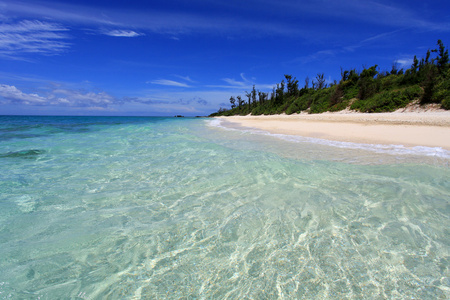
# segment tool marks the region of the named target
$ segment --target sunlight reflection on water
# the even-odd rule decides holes
[[[7,157],[0,160],[2,171],[0,186],[0,296],[7,298],[71,298],[96,299],[100,298],[127,299],[137,298],[276,299],[319,298],[342,299],[405,298],[444,299],[449,297],[449,217],[450,171],[437,160],[418,163],[418,158],[396,160],[385,155],[364,153],[350,161],[348,154],[335,161],[326,159],[332,155],[328,146],[295,144],[287,141],[276,143],[274,137],[257,136],[207,127],[205,121],[188,119],[155,123],[107,125],[97,131],[61,133],[38,139],[14,141],[0,146],[2,154],[20,148],[47,149],[42,160],[33,160]]]

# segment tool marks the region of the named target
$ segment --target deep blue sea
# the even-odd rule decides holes
[[[46,117],[4,116],[0,119],[0,299],[450,299],[450,152],[443,149],[353,144],[278,135],[235,127],[215,119],[198,118],[116,117]]]

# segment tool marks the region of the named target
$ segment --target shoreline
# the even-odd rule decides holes
[[[400,145],[407,147],[423,146],[428,147],[438,147],[450,151],[450,111],[412,112],[372,113],[360,113],[348,111],[328,112],[320,114],[300,114],[286,115],[238,116],[218,117],[231,125],[262,130],[276,134],[284,134],[338,141],[369,144]]]

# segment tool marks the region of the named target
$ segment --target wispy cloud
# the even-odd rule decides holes
[[[384,40],[385,41],[391,39],[397,34],[401,32],[405,31],[405,29],[399,29],[393,31],[385,32],[378,34],[374,36],[371,36],[351,45],[345,46],[342,50],[351,52],[359,48],[367,46],[371,44],[375,44],[380,43]]]
[[[153,84],[169,86],[180,87],[191,87],[187,84],[182,82],[179,82],[171,80],[162,79],[160,80],[155,80],[148,82],[152,84]]]
[[[13,86],[4,84],[0,84],[0,102],[27,105],[44,106],[59,106],[82,107],[106,107],[115,104],[120,104],[121,100],[115,98],[104,92],[96,93],[65,89],[55,89],[41,95],[34,93],[26,93]]]
[[[277,84],[256,84],[253,77],[252,80],[250,80],[246,78],[244,73],[240,73],[240,81],[239,79],[237,80],[233,78],[222,78],[221,80],[228,84],[220,85],[207,85],[208,88],[215,88],[229,90],[234,90],[233,92],[241,93],[246,90],[252,90],[254,84],[256,88],[265,90],[270,89],[271,89]]]
[[[240,73],[240,76],[242,80],[236,80],[233,78],[223,78],[222,80],[229,84],[230,86],[228,87],[244,87],[252,84],[252,82],[245,78],[244,73]]]
[[[124,25],[115,22],[104,13],[104,10],[96,10],[86,6],[74,5],[61,2],[45,3],[38,3],[35,1],[20,1],[2,0],[2,11],[6,13],[10,18],[11,16],[28,18],[33,17],[37,17],[54,20],[58,20],[61,22],[69,22],[73,24],[96,24],[114,26]]]
[[[373,45],[378,45],[383,44],[383,42],[387,44],[390,39],[393,39],[396,34],[406,31],[404,29],[397,30],[386,32],[364,38],[357,42],[347,45],[339,47],[332,49],[320,50],[305,56],[298,57],[288,63],[296,63],[305,64],[313,62],[322,61],[333,58],[343,53],[353,52],[360,48],[364,48],[369,47]]]
[[[188,76],[174,75],[174,76],[179,78],[183,80],[188,82],[195,83],[195,81],[193,80]]]
[[[18,23],[10,24],[0,24],[0,55],[6,57],[17,58],[26,53],[37,53],[47,55],[52,55],[60,53],[69,47],[69,43],[67,43],[68,36],[65,33],[68,29],[58,24],[39,21],[24,20]]]
[[[20,2],[8,0],[4,0],[4,11],[17,17],[30,16],[80,24],[92,26],[107,27],[138,28],[142,31],[148,31],[166,35],[170,38],[178,39],[180,35],[196,32],[218,34],[237,34],[241,35],[245,32],[289,35],[295,32],[300,33],[303,29],[291,27],[281,19],[255,18],[243,18],[233,13],[225,13],[214,3],[210,2],[211,9],[208,14],[190,11],[179,12],[168,6],[156,9],[132,10],[123,11],[107,7],[98,10],[88,6],[59,3],[54,3],[50,6],[24,0]],[[242,8],[236,7],[236,11],[242,11]],[[204,5],[204,3],[198,3],[196,5]]]
[[[365,1],[355,0],[344,0],[338,1],[332,0],[312,1],[281,1],[275,2],[268,0],[262,0],[266,9],[272,9],[277,15],[283,10],[287,15],[294,14],[299,14],[313,19],[317,18],[338,19],[342,21],[348,20],[351,21],[357,20],[363,24],[375,24],[383,26],[388,26],[400,28],[418,28],[426,30],[450,31],[450,24],[444,20],[427,19],[426,14],[419,14],[411,8],[412,3],[403,4],[395,1],[369,0]],[[431,10],[437,9],[430,5]]]
[[[106,35],[116,37],[138,37],[144,35],[131,30],[110,30],[112,31],[107,31],[103,33]]]
[[[296,63],[305,64],[321,60],[327,59],[334,56],[337,52],[341,52],[343,50],[336,50],[329,49],[325,50],[321,50],[301,57],[298,57],[287,63]]]
[[[241,3],[226,1],[191,1],[193,7],[206,6],[208,13],[203,13],[193,10],[186,11],[176,10],[168,5],[160,5],[156,8],[145,7],[141,10],[131,9],[125,11],[107,7],[97,9],[87,6],[53,2],[52,5],[46,5],[27,0],[21,1],[3,0],[3,12],[20,17],[29,16],[93,26],[113,28],[132,28],[167,35],[168,38],[178,38],[182,34],[200,33],[221,34],[247,36],[249,32],[253,36],[270,35],[291,36],[316,39],[328,32],[327,39],[336,35],[336,30],[341,33],[342,28],[325,27],[320,24],[329,24],[330,20],[337,19],[352,22],[356,20],[362,24],[388,26],[392,29],[397,28],[417,28],[428,30],[450,31],[450,26],[448,22],[429,18],[416,12],[407,5],[403,5],[395,2],[346,0],[301,1],[289,0],[276,1],[268,0],[251,0]],[[134,37],[141,33],[131,30],[110,30],[113,36]],[[298,26],[293,26],[288,20],[301,20]]]

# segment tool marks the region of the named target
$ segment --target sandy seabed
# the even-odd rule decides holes
[[[450,111],[440,110],[436,111],[395,112],[391,113],[357,113],[349,111],[343,111],[334,113],[281,115],[259,116],[242,116],[220,117],[226,121],[242,127],[253,128],[279,134],[295,135],[340,141],[359,143],[401,145],[409,147],[417,146],[440,147],[450,151]]]

